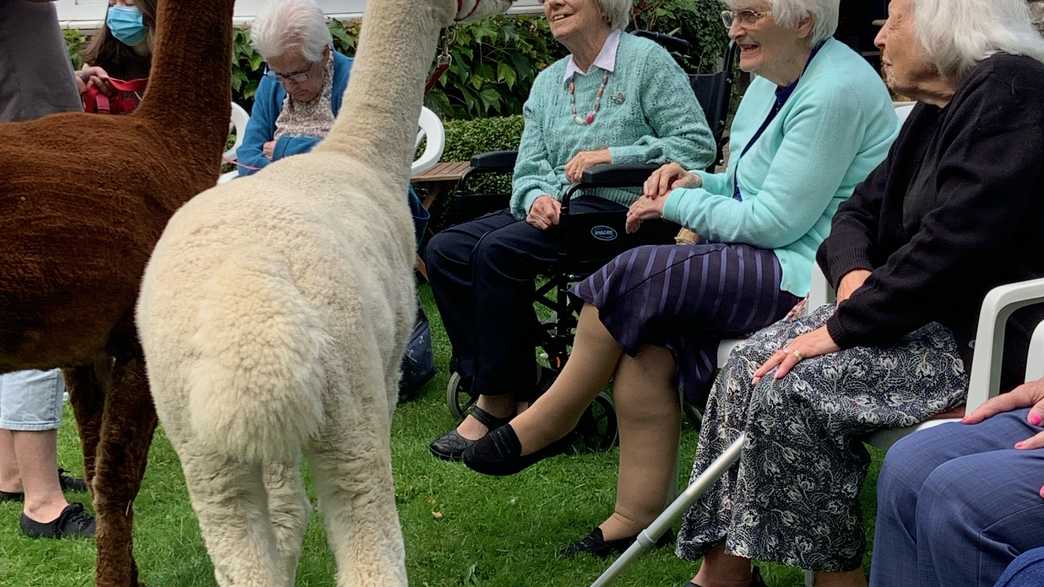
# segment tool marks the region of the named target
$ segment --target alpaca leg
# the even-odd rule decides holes
[[[337,586],[342,587],[402,586],[407,584],[401,531],[395,505],[389,446],[390,440],[386,425],[368,427],[362,422],[354,422],[343,430],[351,430],[352,434],[339,433],[323,440],[322,446],[311,455],[320,508],[324,516],[329,541],[338,565]]]
[[[97,555],[96,584],[104,586],[137,586],[137,570],[132,555],[133,501],[139,491],[157,418],[149,391],[143,358],[117,359],[113,368],[111,387],[106,397],[97,454],[94,482],[94,503],[97,516]]]
[[[286,585],[294,586],[295,582],[296,569],[311,508],[300,474],[298,462],[286,465],[266,465],[263,469],[263,479],[268,498],[268,507],[277,550]]]
[[[280,568],[273,531],[273,520],[269,517],[268,500],[262,478],[261,465],[242,463],[219,457],[205,450],[180,447],[178,451],[193,505],[207,549],[214,566],[215,579],[220,586],[285,587],[289,584]]]
[[[96,469],[97,446],[100,440],[105,399],[105,387],[109,383],[108,377],[100,378],[98,368],[104,367],[108,368],[111,360],[109,356],[95,365],[63,369],[63,375],[79,433],[84,461],[84,479],[89,489],[93,492],[93,481]]]

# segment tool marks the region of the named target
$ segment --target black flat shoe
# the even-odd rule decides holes
[[[78,492],[86,492],[88,489],[86,482],[82,479],[69,475],[67,471],[61,468],[58,468],[58,477],[60,486],[63,491]]]
[[[465,450],[477,442],[463,437],[454,429],[433,441],[429,446],[431,453],[438,458],[449,461],[460,461]],[[498,418],[474,404],[469,410],[469,414],[490,431],[497,429],[507,424],[511,418]]]
[[[755,566],[752,570],[752,576],[751,587],[767,587],[767,586],[761,576],[759,569]],[[689,580],[683,587],[701,587],[700,585],[695,583]]]
[[[83,505],[78,503],[73,503],[66,506],[57,519],[48,523],[43,523],[33,520],[24,514],[21,515],[20,526],[24,535],[33,538],[71,538],[94,537],[96,525],[95,519],[85,511]]]
[[[612,555],[624,552],[636,541],[637,535],[606,541],[601,528],[597,527],[580,540],[563,548],[559,552],[560,557],[571,557],[583,554],[590,554],[602,558],[606,558]],[[657,548],[668,545],[673,539],[673,532],[668,531],[655,543]]]
[[[546,458],[565,452],[571,443],[571,433],[543,448],[525,456],[520,456],[522,446],[513,428],[508,424],[495,429],[481,439],[475,442],[464,451],[463,458],[465,465],[476,472],[493,476],[502,476],[513,475]]]

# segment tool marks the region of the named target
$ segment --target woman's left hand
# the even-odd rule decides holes
[[[661,218],[666,200],[666,198],[661,198],[653,199],[643,196],[630,205],[626,218],[625,229],[628,234],[632,234],[638,230],[642,221],[653,219]]]
[[[802,360],[832,353],[841,350],[831,337],[825,325],[813,331],[800,336],[785,345],[758,368],[751,383],[756,384],[775,367],[776,371],[774,377],[778,380],[786,376],[793,367]]]
[[[580,151],[575,155],[565,164],[565,174],[567,179],[572,183],[577,183],[581,180],[583,172],[596,165],[612,163],[612,157],[608,148],[590,151]]]

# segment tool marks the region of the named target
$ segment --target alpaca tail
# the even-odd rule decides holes
[[[188,374],[190,422],[195,433],[208,447],[228,457],[249,461],[288,462],[311,440],[317,437],[324,424],[323,392],[328,378],[324,365],[333,339],[327,334],[321,314],[303,295],[291,278],[286,262],[275,259],[256,249],[230,256],[210,277],[204,286],[198,328],[191,340],[199,358]]]

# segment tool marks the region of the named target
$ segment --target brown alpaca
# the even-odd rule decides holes
[[[153,63],[148,90],[138,111],[126,116],[59,114],[29,122],[0,125],[0,372],[63,367],[81,436],[88,480],[92,487],[97,519],[97,585],[137,585],[137,572],[132,555],[132,503],[139,489],[156,420],[134,322],[134,306],[145,265],[170,216],[191,197],[216,183],[230,115],[230,65],[233,0],[160,0]]]

